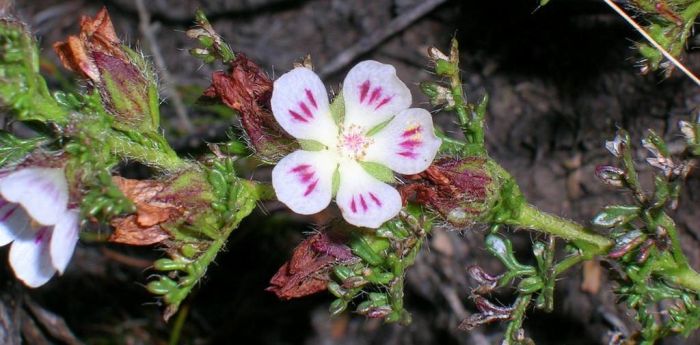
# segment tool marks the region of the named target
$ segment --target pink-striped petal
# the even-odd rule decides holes
[[[372,228],[377,228],[390,219],[396,216],[400,211],[402,204],[399,193],[395,188],[372,177],[357,163],[350,160],[342,161],[339,167],[340,177],[340,182],[336,200],[344,219],[349,223],[358,226]]]
[[[24,210],[19,204],[11,203],[0,198],[0,246],[5,246],[17,238],[26,230],[29,225],[30,219]]]
[[[369,147],[364,161],[380,163],[401,174],[416,174],[426,169],[432,162],[441,144],[441,140],[435,136],[431,115],[426,109],[412,108],[401,112],[384,128],[373,136],[374,141]]]
[[[335,156],[324,150],[315,152],[299,150],[284,157],[274,168],[272,172],[272,183],[278,199],[285,204],[293,211],[300,214],[314,214],[324,209],[330,202],[332,194],[332,183],[333,175],[337,165]]]
[[[61,274],[63,273],[70,260],[73,255],[79,236],[79,212],[74,209],[70,209],[65,214],[54,227],[50,247],[50,254],[53,267]]]
[[[308,68],[298,67],[284,74],[274,82],[271,104],[274,117],[285,131],[295,138],[318,141],[329,146],[334,146],[338,130],[331,116],[328,98],[325,87],[319,77]]]
[[[24,168],[8,175],[0,180],[0,193],[5,200],[22,205],[32,219],[43,225],[54,225],[65,212],[67,206],[69,195],[68,186],[63,169],[59,168]]]
[[[406,109],[411,105],[412,99],[410,91],[406,85],[397,77],[395,67],[370,60],[358,63],[350,70],[343,83],[343,94],[345,105],[345,125],[348,126],[352,124],[359,125],[369,130],[373,127],[387,120],[401,111]]]
[[[12,244],[9,255],[9,261],[16,277],[28,286],[34,288],[45,284],[55,274],[56,270],[52,265],[49,246],[51,239],[52,231],[51,227],[44,226],[38,229],[34,228],[30,231],[26,231],[18,238]]]

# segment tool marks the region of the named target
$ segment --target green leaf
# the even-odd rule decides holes
[[[371,137],[372,136],[376,134],[386,127],[394,118],[394,116],[392,116],[392,117],[385,121],[375,126],[368,131],[366,135]]]
[[[339,170],[336,166],[332,179],[332,196],[335,197],[338,191],[340,182],[340,177]]]
[[[342,92],[340,92],[335,97],[330,105],[330,109],[331,115],[337,125],[340,126],[344,120],[345,112],[345,107],[344,98]]]
[[[391,183],[395,181],[393,171],[387,167],[379,163],[371,162],[359,162],[365,171],[369,174],[382,182]]]
[[[27,139],[20,139],[7,132],[0,131],[0,167],[18,161],[24,157],[46,139],[45,137],[38,137]]]
[[[318,141],[307,139],[297,139],[300,145],[302,150],[309,151],[319,151],[327,149],[327,146]]]
[[[604,210],[594,217],[592,221],[594,225],[611,228],[628,223],[638,217],[640,209],[636,206],[622,205],[614,205],[610,206],[606,206]]]
[[[68,111],[59,105],[49,92],[46,82],[39,72],[38,48],[36,42],[23,24],[11,19],[1,19],[0,24],[0,77],[2,81],[0,85],[0,104],[13,111],[15,118],[21,121],[38,121],[45,122],[49,121],[62,124],[67,122]]]
[[[535,268],[531,266],[521,264],[515,257],[510,240],[494,234],[489,234],[485,240],[486,247],[489,252],[500,260],[508,269],[510,271],[517,275],[534,275],[536,272]]]

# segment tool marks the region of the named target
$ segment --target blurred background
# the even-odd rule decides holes
[[[464,87],[469,99],[476,102],[487,92],[491,98],[487,118],[487,139],[491,155],[515,176],[529,201],[545,210],[586,223],[604,205],[626,197],[615,193],[594,179],[594,166],[611,161],[602,145],[622,126],[638,138],[651,127],[672,143],[680,141],[676,123],[699,109],[700,95],[696,86],[683,76],[639,75],[633,43],[641,37],[599,0],[555,0],[539,9],[537,1],[415,0],[211,0],[107,0],[99,1],[17,0],[16,13],[31,26],[42,46],[42,68],[54,87],[80,88],[60,65],[51,44],[77,32],[80,15],[92,15],[106,5],[120,37],[156,60],[165,99],[162,113],[166,136],[182,154],[195,156],[207,150],[203,143],[222,140],[235,120],[227,109],[194,104],[216,66],[203,65],[186,51],[196,45],[183,34],[192,23],[194,10],[202,7],[217,31],[239,52],[247,54],[272,76],[280,76],[309,53],[316,69],[332,89],[337,91],[346,71],[359,60],[373,59],[392,64],[414,93],[414,105],[431,108],[416,86],[431,77],[425,50],[431,45],[446,51],[452,36],[460,41]],[[327,309],[332,297],[325,294],[284,302],[264,290],[270,278],[318,219],[292,217],[281,205],[270,204],[247,219],[233,235],[198,289],[183,307],[189,311],[180,331],[180,344],[488,344],[498,343],[504,326],[496,324],[466,333],[456,329],[462,319],[475,310],[468,297],[471,286],[465,267],[477,263],[494,273],[502,269],[483,249],[484,228],[437,229],[407,277],[406,305],[414,320],[410,326],[388,325],[348,313],[330,320]],[[144,288],[152,261],[162,254],[157,248],[129,248],[96,241],[82,241],[66,274],[39,289],[29,291],[16,282],[3,264],[0,321],[6,330],[19,322],[28,344],[167,344],[178,321],[177,315],[167,324],[161,320],[159,304]],[[627,310],[617,305],[604,263],[591,263],[572,270],[558,284],[553,314],[531,313],[525,323],[526,332],[539,344],[607,344],[612,331],[630,335],[636,329]],[[700,267],[700,176],[693,172],[676,217],[686,251],[695,268]],[[684,61],[691,70],[700,71],[699,37],[694,38]],[[531,233],[514,232],[514,242],[526,261],[532,239]],[[457,133],[451,114],[437,112],[435,119],[447,132]],[[670,338],[663,344],[699,344],[700,335],[688,339]],[[125,166],[125,175],[133,177],[145,176],[143,167]],[[514,298],[506,290],[496,298],[506,305]],[[264,179],[267,172],[251,167],[249,174]],[[24,308],[16,307],[22,299],[27,302]]]

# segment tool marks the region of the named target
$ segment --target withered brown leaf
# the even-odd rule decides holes
[[[136,213],[128,216],[114,218],[110,223],[115,229],[108,241],[113,242],[134,245],[149,245],[161,242],[169,238],[170,234],[159,225],[182,215],[185,211],[179,206],[166,200],[159,200],[158,195],[164,191],[167,185],[165,182],[153,180],[133,180],[120,177],[113,177],[113,181],[125,195],[129,199],[136,205]]]
[[[318,232],[301,242],[295,249],[291,259],[280,268],[270,281],[271,286],[265,290],[276,294],[278,298],[285,300],[306,296],[325,290],[330,279],[330,271],[334,264],[349,262],[355,259],[351,252],[349,247],[343,244],[344,238],[341,234],[325,232]]]

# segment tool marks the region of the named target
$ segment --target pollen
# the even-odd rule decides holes
[[[338,144],[337,149],[341,156],[356,160],[361,160],[366,155],[368,147],[373,143],[372,139],[366,136],[362,127],[355,125],[350,125],[340,130]]]

